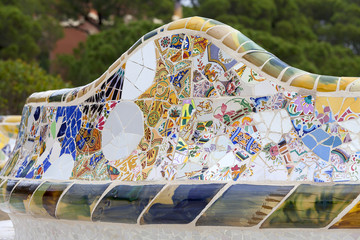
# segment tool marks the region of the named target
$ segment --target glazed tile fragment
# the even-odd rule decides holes
[[[164,185],[118,185],[113,188],[101,199],[93,212],[92,217],[93,221],[109,222],[130,223],[137,224],[137,219],[143,210],[148,204],[158,193],[162,189]]]
[[[17,184],[15,188],[12,192],[9,203],[13,211],[23,213],[28,213],[29,211],[29,206],[30,200],[34,192],[41,183],[40,181],[36,181],[36,182],[32,181],[24,180]]]
[[[184,224],[189,223],[194,220],[197,215],[201,212],[216,194],[225,184],[206,184],[200,185],[196,184],[194,185],[174,185],[166,187],[153,201],[145,212],[140,220],[141,224]]]
[[[60,219],[77,220],[84,220],[91,221],[91,213],[97,202],[103,193],[109,185],[109,183],[105,184],[73,184],[65,193],[58,202],[56,210],[56,217]]]
[[[52,182],[46,181],[33,193],[32,198],[29,204],[30,213],[34,216],[37,217],[47,218],[51,217],[55,218],[56,207],[59,200],[64,191],[70,184],[69,182]]]
[[[298,187],[279,207],[276,211],[269,216],[261,226],[261,228],[321,228],[326,226],[349,204],[358,196],[360,189],[360,185],[346,184],[337,184],[332,186],[326,185],[320,186],[316,185],[304,184]]]
[[[237,184],[239,185],[233,185],[223,193],[223,195],[217,199],[215,203],[210,206],[202,215],[196,223],[197,226],[227,226],[250,227],[256,225],[268,215],[279,203],[294,186],[279,186],[255,185]]]

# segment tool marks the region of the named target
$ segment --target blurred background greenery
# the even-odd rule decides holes
[[[360,76],[360,0],[145,0],[0,0],[0,115],[20,114],[26,99],[32,92],[85,85],[96,79],[124,52],[138,39],[146,33],[179,17],[200,16],[216,19],[237,29],[263,47],[294,67],[319,74],[343,76]]]

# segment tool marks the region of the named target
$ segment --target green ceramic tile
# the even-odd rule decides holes
[[[222,196],[218,198],[214,204],[209,207],[199,219],[196,224],[199,226],[235,226],[248,227],[256,225],[271,212],[288,193],[294,186],[279,186],[259,185],[237,184],[239,185],[234,185],[227,189]]]
[[[47,181],[42,184],[34,193],[29,205],[30,211],[32,215],[39,217],[54,217],[55,219],[55,214],[56,206],[61,195],[64,191],[69,185],[69,182],[62,182],[64,183],[56,182],[49,182]]]
[[[28,180],[23,180],[16,186],[11,195],[9,203],[13,211],[23,213],[29,212],[29,205],[30,199],[33,193],[36,189],[41,183],[40,181]]]
[[[60,219],[79,220],[86,220],[90,221],[91,213],[97,202],[110,183],[105,184],[75,184],[71,186],[60,200],[57,207],[56,213],[56,217]]]
[[[268,217],[261,227],[264,228],[319,228],[327,226],[332,220],[340,214],[342,210],[356,198],[360,192],[360,185],[340,184],[330,186],[328,185],[315,185],[305,184],[299,186],[292,194],[273,214]]]

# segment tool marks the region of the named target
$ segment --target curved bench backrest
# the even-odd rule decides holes
[[[232,180],[329,182],[334,181],[358,181],[357,164],[359,160],[359,121],[360,107],[358,93],[360,82],[359,78],[325,76],[309,73],[289,66],[233,28],[210,19],[194,17],[176,21],[159,28],[143,36],[98,79],[84,87],[37,93],[30,96],[24,108],[19,135],[12,157],[2,172],[2,176],[43,179],[62,179],[119,180],[134,181],[145,180],[160,181],[189,179],[227,181]]]

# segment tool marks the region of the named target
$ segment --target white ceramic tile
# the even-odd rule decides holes
[[[156,59],[155,50],[155,46],[153,41],[150,42],[142,48],[142,50],[144,58],[144,66],[151,69],[155,70],[156,68]]]
[[[135,103],[131,102],[119,102],[115,107],[110,113],[107,121],[105,122],[104,129],[102,136],[102,141],[105,142],[106,140],[106,144],[103,144],[103,152],[106,158],[112,161],[124,158],[128,156],[133,150],[135,150],[139,142],[143,136],[144,131],[143,126],[143,117],[140,109]],[[130,133],[126,130],[132,130],[130,131],[135,132],[138,134]],[[127,126],[124,129],[123,126]]]
[[[131,133],[139,135],[143,135],[144,131],[143,118],[142,113],[137,113],[139,114],[134,115],[129,124],[125,127],[124,132],[129,133]]]
[[[280,133],[270,132],[268,136],[273,142],[277,143],[281,140],[281,136],[282,136]]]
[[[274,94],[278,93],[274,87],[273,87],[269,81],[262,81],[264,82],[259,82],[258,84],[254,86],[254,95],[257,96],[265,96],[276,95]]]
[[[137,88],[130,82],[125,78],[124,83],[123,89],[122,92],[122,96],[121,98],[125,100],[131,100],[135,99],[139,96],[140,96],[142,92]]]
[[[112,136],[111,131],[110,129],[104,129],[102,132],[102,145],[104,146],[108,144],[112,140]]]
[[[356,119],[351,119],[346,121],[340,122],[339,121],[339,125],[343,127],[349,131],[353,132],[354,133],[359,133],[360,131],[360,125]]]
[[[155,75],[155,71],[147,68],[143,68],[137,80],[134,84],[137,88],[143,92],[145,91],[153,84]]]
[[[143,66],[133,62],[129,61],[126,63],[125,72],[125,78],[129,80],[130,82],[135,83],[137,80],[143,68]]]
[[[144,65],[143,55],[142,50],[142,48],[140,48],[127,60],[130,61],[134,62],[140,65]],[[127,63],[129,63],[128,61]]]
[[[72,171],[74,166],[74,161],[71,155],[69,154],[63,154],[60,158],[53,162],[51,165],[43,175],[43,179],[63,180],[68,180],[71,176]]]
[[[279,133],[282,131],[281,124],[282,126],[282,121],[279,111],[274,117],[271,123],[270,131],[276,132]]]

